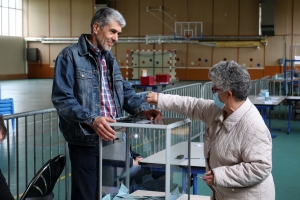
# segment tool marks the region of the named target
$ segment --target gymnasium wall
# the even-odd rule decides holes
[[[0,66],[0,80],[11,79],[20,79],[27,78],[27,76],[25,72],[25,63],[24,42],[23,38],[17,37],[0,36],[0,61],[1,59]]]
[[[108,5],[120,11],[128,22],[120,37],[144,37],[148,35],[173,35],[174,21],[203,21],[204,36],[258,36],[259,30],[259,0],[143,0],[109,0]],[[179,80],[208,80],[207,73],[210,67],[222,60],[234,60],[248,68],[252,79],[259,78],[284,71],[277,60],[290,55],[290,46],[300,41],[300,11],[300,0],[277,0],[275,4],[275,36],[267,36],[268,46],[261,45],[257,48],[221,48],[204,46],[197,44],[156,44],[120,43],[115,45],[112,49],[125,77],[126,50],[130,49],[137,50],[161,50],[176,49],[176,75]],[[90,33],[90,21],[95,11],[94,0],[25,0],[26,6],[26,17],[24,31],[25,37],[79,37],[81,33]],[[53,78],[54,60],[63,47],[70,44],[43,44],[39,42],[29,42],[28,47],[33,48],[38,48],[40,52],[41,62],[28,62],[28,78]],[[162,6],[165,13],[153,10],[154,15],[146,11],[146,7],[158,8]]]

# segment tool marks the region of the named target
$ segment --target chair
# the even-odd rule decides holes
[[[47,162],[36,174],[27,187],[20,200],[51,200],[54,198],[53,189],[55,185],[57,180],[64,169],[66,161],[66,156],[61,154],[60,154]]]
[[[14,114],[14,102],[12,98],[7,98],[9,99],[0,99],[0,115],[10,114]],[[12,120],[11,118],[12,124],[12,129],[14,133],[15,131],[15,118],[13,118]]]
[[[14,102],[12,98],[5,99],[1,99],[1,84],[0,87],[0,115],[10,114],[14,114]],[[12,119],[12,129],[14,133],[15,131],[15,119]]]

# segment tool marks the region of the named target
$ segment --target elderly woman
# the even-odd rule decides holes
[[[251,89],[251,82],[250,77],[247,71],[244,67],[233,61],[222,61],[211,68],[208,75],[214,85],[212,89],[213,95],[213,101],[200,98],[186,97],[176,95],[160,94],[152,92],[146,97],[146,101],[157,106],[158,109],[169,110],[185,115],[194,119],[201,119],[207,126],[206,132],[204,136],[204,154],[206,161],[206,172],[202,179],[209,185],[212,190],[212,194],[211,199],[223,200],[232,199],[236,199],[275,200],[275,191],[273,179],[271,172],[272,168],[272,141],[269,130],[266,126],[260,114],[256,108],[247,97]]]

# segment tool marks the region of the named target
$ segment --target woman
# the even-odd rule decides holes
[[[14,200],[14,199],[12,195],[6,182],[5,178],[0,169],[0,200]],[[7,130],[4,124],[4,121],[2,116],[0,116],[0,142],[5,139],[5,138],[7,134]]]
[[[272,140],[269,131],[256,107],[250,101],[247,97],[251,89],[251,82],[250,77],[247,71],[244,67],[233,61],[222,61],[210,69],[209,73],[209,77],[212,81],[214,86],[212,89],[214,101],[189,97],[185,97],[176,95],[160,94],[152,92],[147,95],[146,100],[148,103],[156,105],[158,109],[169,110],[185,115],[194,119],[201,119],[207,126],[206,132],[204,136],[204,153],[206,160],[206,172],[202,179],[209,185],[212,190],[212,195],[211,199],[223,200],[232,199],[246,199],[275,200],[275,191],[273,179],[271,172],[272,168]]]

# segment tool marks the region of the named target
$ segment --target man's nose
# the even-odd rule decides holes
[[[116,42],[118,41],[118,34],[115,34],[112,38],[113,41]]]

